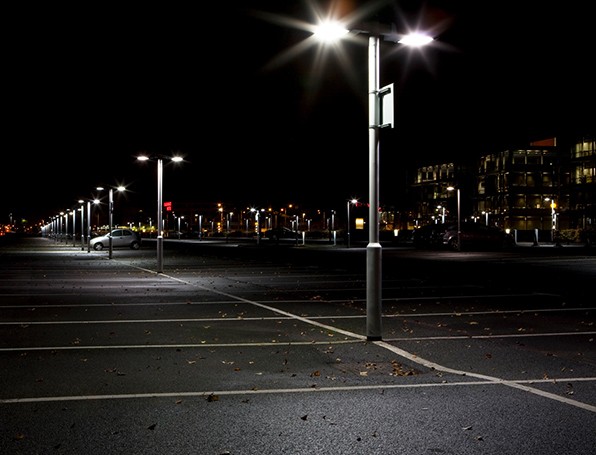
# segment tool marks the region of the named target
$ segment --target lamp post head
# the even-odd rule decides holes
[[[334,21],[324,21],[318,25],[313,28],[313,33],[317,38],[319,40],[323,42],[334,42],[340,40],[345,35],[349,33],[349,30],[343,26],[340,22]]]
[[[386,41],[402,44],[409,47],[421,47],[429,44],[435,39],[428,34],[421,32],[412,32],[405,34],[398,34],[394,24],[388,25],[377,23],[368,23],[348,28],[339,21],[327,20],[311,28],[314,36],[321,42],[326,43],[333,43],[344,38],[348,34],[358,35],[359,34],[364,34],[381,37]]]
[[[168,156],[157,154],[149,155],[143,154],[136,157],[138,161],[160,160],[167,158],[174,162],[181,162],[185,159],[182,156],[178,155]]]

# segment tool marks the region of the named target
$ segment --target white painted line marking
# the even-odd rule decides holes
[[[269,394],[302,393],[316,393],[367,390],[409,389],[439,387],[470,386],[485,385],[500,385],[504,382],[490,381],[475,381],[446,383],[402,384],[369,385],[363,386],[312,387],[304,388],[272,389],[223,390],[216,390],[196,392],[177,392],[155,393],[99,395],[40,397],[0,399],[0,404],[21,403],[76,401],[83,401],[144,398],[154,398],[207,397],[211,395],[223,396]],[[588,381],[596,381],[596,377],[590,378],[567,378],[558,380],[567,382]],[[523,381],[506,381],[508,385],[527,391],[528,387],[522,385]],[[596,407],[580,403],[585,410],[596,412]],[[544,392],[548,398],[561,399],[561,397]],[[533,381],[535,382],[553,383],[553,380]]]

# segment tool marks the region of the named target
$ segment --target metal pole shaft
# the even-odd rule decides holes
[[[157,161],[157,205],[158,203],[157,212],[157,230],[158,228],[157,237],[157,273],[163,273],[163,236],[162,199],[163,173],[163,163],[162,158],[158,158]]]
[[[112,237],[113,221],[113,190],[111,187],[109,190],[109,209],[108,207],[109,213],[109,259],[112,259],[113,255],[113,241]]]
[[[379,239],[379,127],[379,105],[378,101],[379,83],[379,49],[380,41],[379,37],[370,35],[369,39],[368,54],[369,88],[368,92],[369,102],[369,228],[369,241],[366,252],[367,262],[367,340],[382,340],[381,323],[382,316],[381,303],[381,275],[382,251]]]
[[[458,187],[457,192],[457,221],[458,225],[457,229],[458,247],[458,251],[461,251],[461,215],[460,194],[460,190]]]
[[[347,206],[347,248],[350,248],[350,201],[348,201]]]
[[[85,227],[85,223],[84,225],[85,220],[84,213],[84,204],[81,204],[81,209],[80,207],[81,213],[81,251],[84,251]]]
[[[90,252],[90,248],[91,230],[91,203],[89,200],[87,203],[87,251]]]

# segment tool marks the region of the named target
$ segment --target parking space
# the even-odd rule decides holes
[[[1,402],[2,453],[106,453],[209,453],[432,453],[593,453],[596,445],[591,428],[596,428],[596,362],[594,310],[590,302],[570,306],[566,294],[521,283],[498,287],[490,280],[474,280],[454,263],[447,278],[442,261],[413,258],[419,252],[391,251],[384,266],[383,341],[366,341],[366,284],[360,265],[364,252],[339,250],[262,253],[255,249],[230,254],[217,249],[167,246],[164,274],[155,274],[155,251],[146,245],[139,250],[120,251],[109,260],[105,251],[87,253],[39,237],[3,247],[0,257],[0,354],[3,364]],[[509,255],[490,265],[491,270],[516,269],[530,260]],[[480,270],[484,262],[478,258],[473,268]],[[592,267],[594,259],[586,258],[586,266]]]

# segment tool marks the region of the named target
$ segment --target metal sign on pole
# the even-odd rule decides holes
[[[394,128],[394,91],[393,84],[390,84],[380,89],[378,94],[379,98],[380,108],[380,117],[379,128]]]

